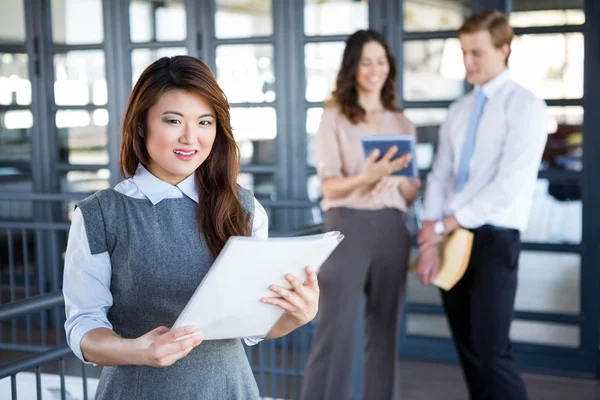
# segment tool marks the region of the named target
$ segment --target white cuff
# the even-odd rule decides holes
[[[257,336],[255,337],[246,337],[245,336],[244,341],[247,346],[253,346],[264,340],[262,337]]]
[[[75,326],[67,337],[67,341],[74,354],[83,362],[87,364],[91,364],[95,366],[96,364],[89,362],[84,358],[81,347],[81,342],[84,336],[90,331],[94,329],[101,328],[107,328],[112,330],[112,324],[92,319],[88,319],[80,322]]]

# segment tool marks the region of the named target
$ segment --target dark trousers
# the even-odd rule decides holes
[[[362,295],[366,294],[365,337],[365,353],[363,369],[362,399],[375,400],[389,400],[398,397],[396,366],[402,300],[405,288],[410,242],[410,237],[405,222],[405,214],[396,210],[388,209],[372,211],[343,208],[336,208],[327,212],[325,220],[325,230],[338,230],[346,236],[322,267],[319,275],[320,293],[319,309],[315,336],[307,362],[301,393],[301,400],[348,400],[351,386],[356,326]]]
[[[520,251],[520,235],[518,231],[486,225],[473,230],[474,234],[473,248],[469,265],[463,278],[448,292],[442,290],[442,298],[470,395],[470,400],[522,400],[527,399],[526,389],[520,376],[512,354],[509,332],[514,312],[514,303],[517,284],[518,259]]]

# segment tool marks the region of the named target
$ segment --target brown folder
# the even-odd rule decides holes
[[[463,276],[469,263],[473,241],[473,233],[463,228],[459,228],[446,237],[439,249],[440,253],[440,270],[431,283],[445,290],[450,290]],[[411,264],[410,271],[415,272],[418,266],[418,256]]]

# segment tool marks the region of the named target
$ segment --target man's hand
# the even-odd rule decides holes
[[[446,230],[445,234],[448,234],[459,228],[460,228],[460,224],[453,213],[452,215],[445,217],[443,221],[444,221],[444,225]]]
[[[422,284],[427,285],[431,283],[439,271],[440,263],[439,251],[437,247],[429,247],[429,248],[421,252],[419,258],[419,262],[416,274],[417,277]]]
[[[432,246],[436,246],[442,242],[445,235],[448,235],[460,227],[460,225],[454,214],[443,218],[443,222],[445,230],[444,235],[439,235],[435,233],[434,229],[435,221],[424,221],[423,226],[418,235],[417,243],[421,252]]]
[[[419,250],[421,253],[430,248],[436,246],[443,241],[443,236],[439,235],[435,233],[434,228],[435,221],[424,221],[421,229],[418,234],[417,243],[419,247]]]

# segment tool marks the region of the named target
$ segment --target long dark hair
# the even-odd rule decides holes
[[[347,39],[340,70],[339,70],[336,82],[336,87],[332,94],[333,100],[340,107],[341,111],[351,122],[355,124],[364,120],[366,113],[358,102],[358,93],[356,85],[356,75],[363,48],[369,42],[376,41],[384,48],[389,66],[389,73],[381,92],[381,100],[385,109],[396,111],[402,111],[398,104],[396,90],[397,66],[396,61],[382,35],[376,31],[370,29],[368,30],[360,30],[354,33]]]
[[[212,150],[206,159],[195,172],[195,181],[200,199],[199,208],[199,230],[205,236],[210,252],[214,258],[218,255],[230,236],[249,236],[251,231],[248,215],[237,197],[237,176],[239,168],[239,149],[233,137],[230,121],[229,103],[211,71],[202,61],[190,56],[162,57],[147,67],[138,80],[130,96],[123,122],[120,161],[121,171],[125,177],[133,176],[139,163],[148,168],[150,159],[146,147],[146,119],[148,109],[158,101],[161,95],[172,89],[180,89],[202,96],[215,111],[217,121],[216,135]]]

